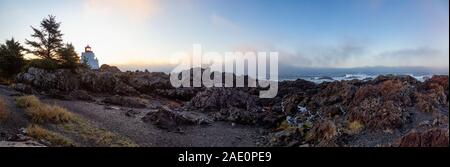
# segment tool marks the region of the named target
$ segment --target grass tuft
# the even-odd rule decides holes
[[[358,134],[363,130],[364,126],[363,124],[358,121],[354,121],[349,123],[347,129],[348,127],[348,133],[351,134]]]
[[[69,123],[62,125],[63,131],[79,136],[85,140],[86,142],[94,144],[95,146],[108,147],[135,147],[139,146],[132,141],[126,138],[116,134],[103,129],[97,127],[91,124],[84,120],[80,120],[78,121],[73,123]]]
[[[33,95],[28,95],[30,96],[25,96],[17,97],[16,100],[16,105],[21,108],[25,108],[38,106],[42,104],[41,103],[37,97]]]
[[[16,98],[16,105],[19,107],[25,108],[26,109],[26,113],[30,118],[33,123],[55,123],[53,124],[65,123],[69,122],[74,121],[77,119],[75,115],[71,113],[64,108],[56,105],[50,105],[40,102],[40,101],[37,97],[33,96],[24,96]]]
[[[43,128],[37,125],[31,125],[27,127],[26,131],[27,135],[37,140],[42,140],[48,142],[53,146],[72,147],[76,145],[69,139],[61,135]]]
[[[10,113],[10,112],[7,107],[4,101],[5,100],[0,97],[0,121],[4,121],[5,120],[9,117]]]
[[[55,123],[53,124],[65,123],[74,121],[76,118],[76,116],[68,111],[66,109],[56,105],[52,105],[42,104],[41,105],[30,107],[26,109],[26,113],[30,118],[32,122],[37,123]]]
[[[27,115],[33,123],[38,124],[50,123],[55,125],[49,125],[57,128],[56,131],[74,137],[74,136],[82,138],[83,143],[88,143],[94,146],[113,147],[136,147],[137,145],[132,141],[106,130],[101,129],[90,123],[86,120],[70,112],[65,108],[55,105],[51,105],[43,103],[35,96],[23,96],[16,99],[17,106],[24,108]],[[27,134],[31,137],[48,141],[56,146],[73,146],[73,142],[60,134],[55,133],[45,129],[36,125],[30,125],[27,130]]]

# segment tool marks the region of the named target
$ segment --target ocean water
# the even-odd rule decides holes
[[[335,81],[352,80],[356,79],[357,80],[369,80],[374,79],[380,75],[358,74],[344,74],[346,75],[338,76],[327,76],[323,75],[313,76],[290,76],[288,77],[284,76],[280,76],[279,80],[283,81],[284,80],[294,80],[301,79],[316,83],[331,82]],[[419,81],[423,82],[424,81],[432,77],[434,74],[421,75],[407,74],[396,74],[399,75],[408,75],[413,77]]]
[[[338,81],[347,80],[370,80],[375,78],[381,75],[408,75],[413,77],[422,82],[430,78],[434,75],[448,75],[449,73],[448,68],[435,68],[413,67],[367,67],[365,68],[342,68],[338,69],[328,68],[289,68],[281,69],[279,75],[279,80],[291,80],[302,79],[313,82],[317,83]]]

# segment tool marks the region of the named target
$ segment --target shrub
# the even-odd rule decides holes
[[[27,69],[31,67],[33,67],[46,70],[53,71],[59,68],[58,62],[56,60],[50,59],[32,59],[30,60],[29,60],[27,65],[26,68]]]

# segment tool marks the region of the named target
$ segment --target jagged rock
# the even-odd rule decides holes
[[[437,112],[441,106],[441,108],[448,108],[449,105],[448,100],[448,76],[433,76],[432,78],[427,80],[422,84],[419,86],[419,90],[416,92],[414,92],[415,105],[420,111],[427,112]]]
[[[224,108],[213,114],[215,120],[224,121],[229,121],[244,124],[249,124],[254,125],[252,124],[257,124],[262,121],[263,116],[261,112],[250,112],[246,110],[238,108],[232,107],[228,108]]]
[[[331,121],[323,121],[313,126],[313,127],[309,132],[308,136],[306,137],[308,141],[312,142],[313,143],[317,143],[318,146],[328,146],[333,145],[332,141],[337,135],[337,129],[335,124]]]
[[[448,129],[438,128],[434,128],[436,129],[432,129],[422,132],[412,131],[407,134],[401,138],[397,141],[396,146],[403,147],[448,147],[449,145],[449,133]]]
[[[156,94],[172,99],[176,99],[185,101],[189,101],[190,100],[197,95],[197,93],[205,89],[201,88],[172,88],[170,89],[158,89],[156,92]]]
[[[138,108],[146,108],[147,104],[146,106],[147,102],[146,101],[140,98],[132,97],[125,97],[117,95],[113,96],[111,96],[104,99],[103,102],[108,104],[121,106],[125,107]]]
[[[187,109],[195,111],[199,111],[207,113],[214,115],[214,119],[221,120],[234,121],[238,123],[249,124],[254,124],[258,122],[263,118],[262,111],[261,107],[256,104],[256,97],[245,92],[236,89],[226,88],[211,88],[197,94],[189,103]]]
[[[352,101],[353,97],[356,92],[357,87],[354,85],[349,81],[343,81],[339,82],[334,82],[327,84],[321,84],[319,90],[320,88],[320,92],[312,98],[313,101],[321,106],[325,106],[332,105],[339,103],[348,104]]]
[[[170,81],[169,75],[162,73],[157,72],[153,73],[148,73],[139,72],[135,73],[130,73],[128,77],[127,84],[139,91],[143,93],[151,93],[159,89],[168,89],[172,88]]]
[[[88,71],[90,72],[83,73],[80,75],[81,79],[82,87],[86,90],[98,93],[104,93],[113,94],[126,95],[130,96],[139,94],[139,92],[132,87],[128,85],[122,80],[123,76],[123,74],[122,73],[112,72],[108,71],[104,72]]]
[[[155,125],[160,128],[168,130],[175,130],[184,125],[193,125],[208,124],[212,122],[211,120],[210,120],[206,117],[197,113],[176,111],[169,109],[165,107],[162,107],[157,110],[158,111],[150,112],[145,116],[141,119],[145,122],[149,122]]]
[[[359,106],[355,106],[349,110],[349,121],[357,121],[362,122],[365,126],[369,128],[378,130],[395,129],[399,128],[410,121],[410,115],[403,107],[398,105],[393,101],[382,102],[380,99],[370,98],[372,99],[367,99],[361,102]]]
[[[47,92],[51,91],[63,94],[76,90],[85,90],[91,92],[103,94],[130,96],[137,96],[142,94],[151,95],[157,95],[173,99],[185,100],[187,101],[194,97],[198,92],[203,90],[203,88],[174,88],[170,83],[170,79],[168,74],[157,72],[122,72],[116,67],[107,65],[103,65],[99,70],[92,70],[78,69],[73,71],[64,69],[60,69],[53,71],[49,71],[31,67],[26,72],[18,74],[16,78],[17,83],[24,85],[17,85],[17,89],[28,92],[31,92],[30,87],[39,91]],[[29,88],[25,86],[29,84]]]
[[[99,71],[106,72],[120,73],[121,71],[120,69],[115,66],[111,66],[106,64],[103,64],[99,69]]]
[[[190,107],[196,108],[201,110],[205,112],[217,111],[219,109],[233,107],[244,109],[250,111],[256,111],[260,109],[256,104],[256,97],[248,94],[248,93],[234,89],[226,88],[211,88],[197,94],[190,102]]]
[[[420,127],[424,129],[439,126],[448,126],[448,102],[447,98],[448,90],[448,76],[436,76],[424,82],[419,82],[415,78],[408,76],[399,76],[389,75],[387,76],[380,76],[372,80],[362,81],[357,80],[347,81],[339,81],[328,83],[323,83],[316,86],[308,86],[308,83],[300,80],[294,81],[284,81],[280,83],[280,90],[286,91],[281,101],[282,110],[285,112],[278,116],[285,115],[285,120],[290,127],[303,127],[304,132],[309,134],[310,140],[306,141],[315,146],[326,146],[347,145],[350,137],[337,133],[324,133],[326,129],[336,129],[332,131],[340,132],[345,131],[349,122],[358,122],[364,127],[363,132],[358,134],[390,132],[386,135],[396,135],[401,132],[399,129]],[[309,122],[314,128],[305,128],[305,122]],[[302,84],[296,86],[301,88],[308,87],[305,89],[295,90],[295,83]],[[287,145],[296,142],[290,141],[280,145]],[[421,123],[424,120],[431,120],[425,124]],[[417,113],[417,111],[423,111],[428,113]],[[270,103],[274,106],[281,103]],[[319,135],[321,134],[332,134],[330,135]],[[279,100],[275,98],[274,101]]]
[[[35,88],[40,90],[47,91],[53,89],[55,89],[66,92],[76,89],[78,89],[80,85],[78,76],[73,72],[69,70],[64,69],[60,69],[53,71],[48,71],[32,67],[27,70],[27,72],[18,74],[16,77],[16,82],[30,85]]]
[[[303,141],[304,135],[301,129],[299,128],[289,128],[284,130],[272,133],[271,133],[267,136],[268,140],[266,145],[269,146],[289,146],[293,147],[297,145],[300,145]]]
[[[298,111],[298,106],[301,101],[305,98],[305,94],[301,93],[297,94],[296,94],[283,97],[282,102],[282,111],[288,115],[295,115]]]
[[[16,83],[16,84],[11,85],[12,88],[17,91],[27,94],[34,94],[37,92],[29,85],[20,83]]]

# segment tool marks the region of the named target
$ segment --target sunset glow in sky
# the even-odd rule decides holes
[[[32,34],[31,26],[39,26],[40,20],[50,14],[55,15],[62,24],[61,29],[64,34],[64,41],[73,43],[81,54],[85,45],[90,44],[102,64],[127,65],[164,65],[169,63],[169,56],[175,52],[192,50],[192,44],[202,44],[205,51],[278,51],[280,55],[280,63],[296,66],[309,67],[350,67],[373,66],[414,66],[449,67],[449,0],[115,0],[0,0],[0,38],[2,42],[12,36],[22,42]]]

